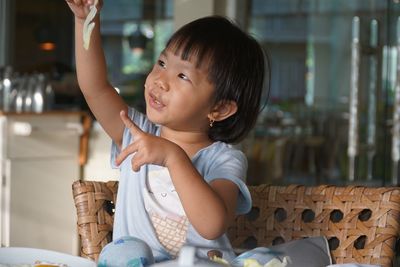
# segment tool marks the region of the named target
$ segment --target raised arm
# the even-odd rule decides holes
[[[127,110],[127,105],[109,82],[107,78],[107,69],[103,49],[101,44],[99,11],[102,5],[102,0],[99,0],[97,7],[98,11],[94,19],[95,26],[92,32],[88,49],[86,50],[83,45],[83,28],[84,22],[89,12],[90,5],[94,4],[94,1],[82,0],[65,0],[75,15],[75,43],[76,63],[78,82],[81,90],[91,110],[96,118],[107,133],[120,147],[121,145],[124,126],[122,122],[119,118],[119,112],[122,110]]]

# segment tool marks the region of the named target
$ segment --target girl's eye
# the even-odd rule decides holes
[[[184,80],[189,81],[189,79],[185,74],[181,73],[177,75],[179,76],[178,77]]]
[[[166,65],[164,61],[160,60],[157,61],[159,62],[157,62],[159,66],[163,67],[164,69]]]

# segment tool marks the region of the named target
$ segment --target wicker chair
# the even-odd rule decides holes
[[[234,247],[247,249],[257,246],[269,246],[290,240],[322,235],[327,237],[333,258],[336,263],[346,263],[353,262],[386,266],[392,266],[395,258],[395,247],[399,238],[400,208],[400,188],[392,187],[371,188],[359,186],[338,187],[334,186],[324,186],[308,187],[295,185],[281,186],[260,185],[249,187],[253,200],[253,210],[246,215],[238,216],[233,226],[228,229],[228,235]],[[111,241],[113,220],[113,211],[118,185],[116,181],[110,182],[76,181],[73,185],[73,194],[78,216],[78,230],[81,240],[81,256],[97,260],[102,247]]]

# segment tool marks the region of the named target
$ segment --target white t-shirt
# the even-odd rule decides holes
[[[154,168],[148,172],[148,178],[146,182],[147,187],[143,189],[143,194],[145,207],[148,212],[152,212],[157,214],[162,217],[169,217],[175,219],[179,219],[183,216],[186,216],[182,205],[178,195],[176,191],[170,175],[168,169],[164,167],[160,167],[158,168]]]
[[[151,220],[158,238],[160,242],[172,257],[177,257],[181,248],[185,244],[189,222],[186,215],[179,197],[176,191],[171,177],[167,168],[153,165],[149,165],[148,176],[146,184],[146,188],[143,189],[143,195],[145,208]]]
[[[143,190],[148,185],[147,178],[151,170],[160,168],[160,166],[150,165],[143,165],[138,172],[132,171],[131,162],[132,155],[129,155],[119,167],[121,172],[114,218],[113,240],[125,236],[133,236],[146,242],[152,249],[156,261],[161,261],[171,259],[171,255],[160,242],[154,229],[150,218],[145,206]],[[236,214],[242,214],[247,213],[251,207],[251,196],[245,183],[245,179],[247,171],[247,161],[245,156],[242,152],[223,142],[215,142],[209,146],[198,151],[191,160],[193,164],[208,184],[215,179],[227,179],[236,184],[239,189],[239,194],[237,203]],[[231,246],[227,236],[223,235],[215,240],[207,240],[200,236],[190,223],[189,225],[186,238],[186,243],[190,245],[198,245],[215,249],[222,248],[224,249],[223,257],[229,261],[235,257],[234,251],[227,251]],[[145,115],[131,108],[128,111],[128,115],[135,123],[140,128],[144,131],[160,137],[160,127],[149,121]],[[128,129],[124,129],[122,148],[124,148],[132,142],[134,138]],[[114,163],[116,158],[120,152],[115,143],[112,143],[111,162],[112,166],[116,167]],[[181,214],[181,209],[179,205],[175,205],[172,213]],[[199,253],[205,256],[208,249],[199,251]]]

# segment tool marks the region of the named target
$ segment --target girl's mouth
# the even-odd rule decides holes
[[[149,93],[149,105],[153,108],[157,110],[159,110],[166,106],[164,104],[160,98],[161,97],[159,97],[152,93]]]

